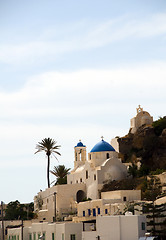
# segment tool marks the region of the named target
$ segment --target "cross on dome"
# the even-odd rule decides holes
[[[104,137],[102,135],[101,138],[103,142]]]

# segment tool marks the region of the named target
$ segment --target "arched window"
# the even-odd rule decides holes
[[[107,153],[106,156],[107,160],[109,157],[109,153]]]

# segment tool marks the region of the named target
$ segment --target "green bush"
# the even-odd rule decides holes
[[[164,117],[160,117],[159,120],[153,122],[153,124],[152,124],[154,128],[155,134],[158,136],[160,136],[164,128],[165,130],[166,126],[166,116]]]

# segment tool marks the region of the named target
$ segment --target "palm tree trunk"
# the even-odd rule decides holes
[[[48,155],[48,159],[47,172],[47,176],[48,188],[50,188],[50,181],[49,176],[50,162],[50,155]]]

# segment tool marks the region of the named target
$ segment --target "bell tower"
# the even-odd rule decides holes
[[[78,167],[84,164],[85,164],[86,158],[86,146],[84,145],[83,144],[80,139],[78,143],[74,148],[75,159],[74,162],[74,167]]]

